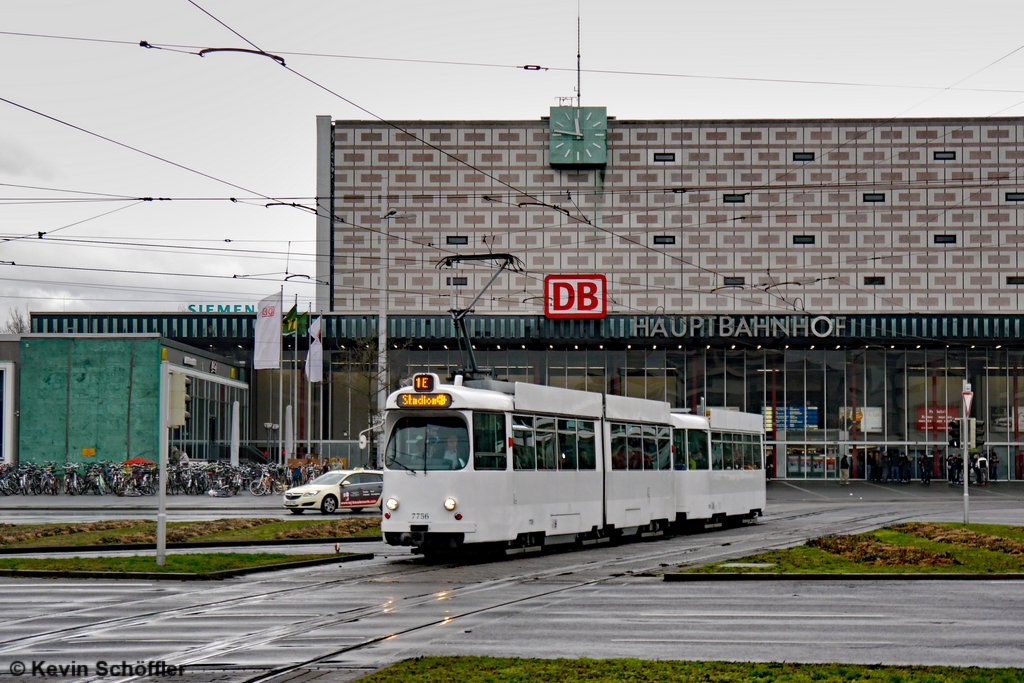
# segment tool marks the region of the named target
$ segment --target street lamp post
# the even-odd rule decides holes
[[[399,214],[397,210],[393,209],[381,216],[382,225],[381,230],[381,262],[378,331],[378,416],[382,419],[385,408],[388,391],[388,374],[387,349],[388,339],[387,328],[388,306],[389,248],[388,241],[390,220],[394,218],[410,218],[413,214]],[[385,446],[383,429],[378,440],[378,456],[383,453]]]
[[[271,433],[279,428],[278,424],[271,422],[265,422],[264,426],[267,432],[267,459],[268,463],[270,462],[271,452]]]

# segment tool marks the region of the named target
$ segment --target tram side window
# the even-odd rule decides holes
[[[688,460],[686,446],[686,430],[673,430],[673,440],[674,470],[686,470],[688,465]]]
[[[533,417],[527,416],[513,415],[513,466],[515,470],[534,470],[536,465],[536,454],[534,436],[534,422]]]
[[[708,447],[708,433],[704,431],[694,430],[688,430],[687,435],[687,455],[689,459],[689,469],[694,470],[706,470],[709,468]]]
[[[667,470],[671,469],[671,431],[669,427],[663,426],[657,427],[657,443],[658,447],[657,458],[657,470]]]
[[[505,470],[507,467],[506,450],[505,414],[501,413],[488,413],[474,412],[474,470]]]
[[[627,457],[629,470],[643,470],[644,448],[641,426],[637,425],[627,425]]]
[[[596,449],[595,426],[594,422],[590,421],[577,421],[577,425],[578,431],[577,435],[578,467],[581,470],[596,470]]]
[[[646,470],[657,470],[658,446],[656,434],[656,427],[652,425],[643,425],[642,429],[644,445],[643,462],[643,468]]]
[[[747,469],[759,470],[763,468],[761,453],[760,435],[745,435],[746,442],[745,447],[749,456],[745,460],[745,464]]]
[[[557,458],[557,444],[554,419],[546,417],[536,417],[537,470],[555,470]]]
[[[614,470],[623,470],[627,469],[627,453],[628,449],[626,424],[610,424],[611,440],[611,468]]]
[[[577,467],[576,420],[557,420],[558,434],[558,457],[557,466],[559,470],[575,471]]]
[[[744,469],[744,453],[742,439],[742,435],[736,434],[730,434],[729,437],[732,442],[733,462],[733,469],[740,470]]]
[[[719,432],[713,432],[711,440],[711,470],[724,470],[724,452],[723,435]]]

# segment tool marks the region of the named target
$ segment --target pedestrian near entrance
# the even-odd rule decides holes
[[[932,460],[928,455],[922,454],[919,458],[919,468],[921,483],[926,484],[930,484],[932,472]]]
[[[841,485],[849,485],[849,477],[851,462],[851,460],[848,454],[844,454],[840,460],[840,481]]]

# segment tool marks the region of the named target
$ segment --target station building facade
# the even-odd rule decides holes
[[[466,306],[495,274],[493,261],[463,261],[442,268],[445,257],[510,254],[521,267],[500,274],[473,307],[470,326],[479,363],[509,379],[663,400],[679,408],[728,407],[764,415],[772,477],[833,478],[841,453],[854,455],[854,477],[864,478],[878,454],[909,455],[917,477],[922,464],[941,477],[948,452],[948,420],[960,416],[963,381],[971,382],[985,450],[996,457],[1000,481],[1024,479],[1022,286],[1024,118],[857,120],[617,120],[598,107],[557,108],[533,121],[340,121],[318,116],[318,308],[339,321],[369,320],[368,336],[376,334],[376,319],[387,317],[389,388],[419,370],[446,374],[465,364],[447,311]],[[589,278],[597,289],[576,287]]]

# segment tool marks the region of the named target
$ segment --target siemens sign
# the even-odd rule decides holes
[[[824,338],[845,336],[847,316],[809,316],[803,315],[781,316],[732,316],[722,315],[718,316],[662,316],[658,317],[636,316],[632,318],[634,337],[660,337],[683,338],[722,337],[776,338],[793,337],[809,337]]]
[[[198,313],[256,313],[256,306],[253,304],[188,304],[187,312]]]

